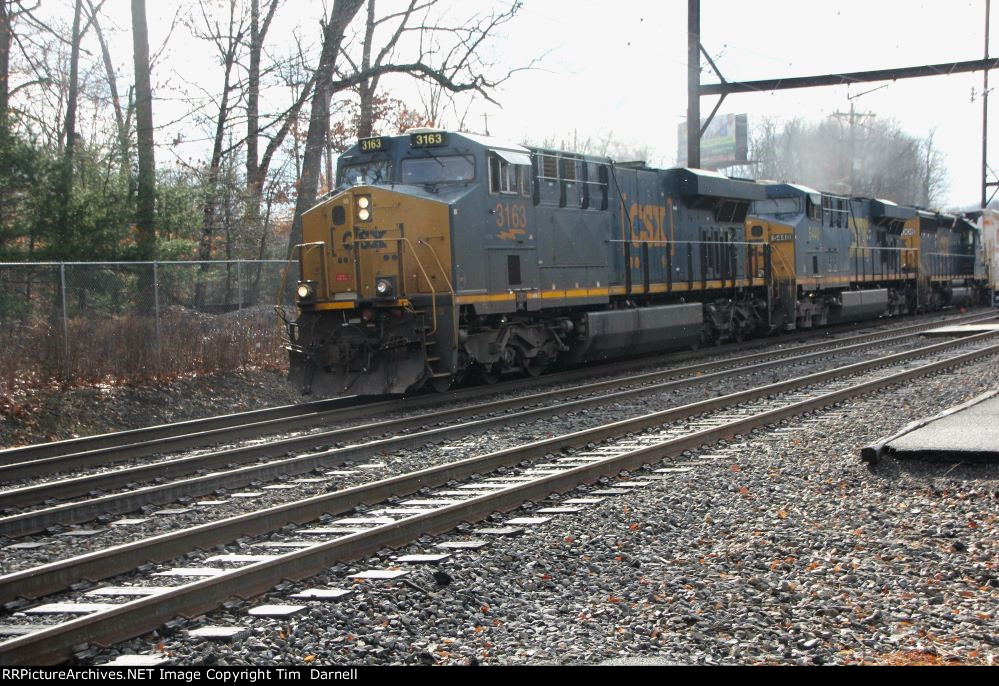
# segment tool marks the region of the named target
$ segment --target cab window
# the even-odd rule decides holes
[[[491,151],[488,156],[490,193],[497,194],[526,195],[529,187],[528,179],[531,161],[529,156],[523,153],[504,151]]]
[[[406,184],[418,185],[461,182],[471,182],[474,178],[474,159],[468,155],[447,155],[404,159],[401,164],[401,183]]]
[[[345,165],[338,169],[339,175],[339,185],[366,185],[389,184],[391,180],[391,160],[381,160],[379,161],[372,161],[356,164]]]
[[[489,160],[490,180],[490,191],[494,194],[520,194],[523,186],[523,173],[521,167],[509,163],[496,156],[490,156]]]

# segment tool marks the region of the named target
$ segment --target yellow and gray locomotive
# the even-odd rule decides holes
[[[874,201],[855,202],[844,212],[864,215],[864,230],[812,190],[786,184],[762,184],[689,168],[662,170],[585,155],[526,147],[483,136],[435,130],[417,130],[403,136],[364,139],[339,158],[336,191],[304,215],[296,320],[288,324],[291,379],[307,393],[376,395],[410,392],[427,386],[442,391],[473,373],[489,383],[510,374],[538,374],[553,364],[575,364],[741,338],[830,322],[872,318],[920,307],[919,296],[943,304],[976,278],[968,261],[953,260],[934,286],[920,283],[920,252],[908,229],[930,235],[929,223],[946,224],[949,219]],[[881,226],[894,251],[874,251],[870,243],[882,237]],[[949,255],[952,245],[939,242],[936,253]],[[974,236],[959,246],[974,253]]]

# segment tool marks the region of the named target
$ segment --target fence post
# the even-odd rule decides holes
[[[243,304],[243,296],[242,287],[241,268],[242,260],[237,260],[236,264],[237,280],[237,311],[241,311]]]
[[[64,377],[67,382],[70,378],[70,364],[68,334],[68,314],[66,292],[65,263],[60,263],[60,287],[62,310],[63,338],[64,346]]]
[[[162,373],[162,349],[161,334],[160,309],[158,271],[158,262],[153,262],[154,309],[155,317],[156,343],[157,371]]]

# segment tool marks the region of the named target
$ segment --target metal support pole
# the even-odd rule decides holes
[[[70,378],[70,364],[68,334],[68,315],[66,291],[65,263],[60,263],[60,286],[62,310],[62,315],[64,347],[64,377],[67,382]]]
[[[156,346],[157,372],[162,372],[162,346],[161,333],[160,310],[159,285],[158,274],[158,263],[153,261],[154,310],[155,316]]]
[[[242,260],[237,260],[236,264],[237,282],[237,310],[240,311],[243,307],[243,296],[242,283],[241,268]]]
[[[988,205],[988,111],[989,85],[989,70],[987,67],[984,71],[983,106],[983,137],[982,160],[982,200],[981,205],[982,209],[986,209]],[[989,42],[990,8],[991,0],[986,0],[985,33],[985,59],[989,60]]]
[[[691,168],[701,168],[700,141],[700,63],[700,0],[688,0],[688,102],[687,125],[687,166]]]

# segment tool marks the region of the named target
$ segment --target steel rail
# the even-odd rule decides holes
[[[351,397],[323,400],[303,404],[289,405],[147,427],[0,450],[0,465],[40,461],[49,458],[100,450],[114,450],[137,444],[226,429],[239,426],[299,416],[304,413],[316,413],[347,406],[360,402],[359,398]]]
[[[146,563],[167,561],[197,549],[208,549],[243,537],[269,534],[289,524],[304,524],[325,515],[344,514],[359,506],[381,502],[391,497],[409,495],[424,488],[442,485],[517,464],[524,460],[534,460],[567,448],[579,448],[630,433],[635,433],[690,417],[866,371],[985,340],[997,334],[989,333],[821,372],[601,426],[453,462],[230,518],[160,535],[2,576],[0,580],[0,604],[23,598],[36,598],[65,589],[82,579],[98,580],[129,572]],[[975,351],[955,359],[973,359],[989,353]],[[999,352],[999,345],[987,349]]]
[[[678,352],[603,365],[592,365],[573,370],[548,374],[538,378],[520,379],[491,386],[462,389],[442,394],[387,400],[376,398],[347,397],[253,411],[16,448],[0,450],[0,479],[10,480],[32,476],[32,464],[36,464],[36,474],[109,463],[156,452],[172,452],[269,434],[315,427],[331,421],[344,421],[399,411],[418,410],[448,402],[461,402],[493,393],[514,392],[601,375],[618,373],[669,362],[681,362],[697,358],[710,352],[706,351]],[[931,315],[935,321],[915,324],[889,331],[857,335],[838,340],[845,341],[875,335],[931,328],[940,324],[991,319],[989,314],[977,313],[957,317],[940,319],[939,314]],[[787,335],[775,340],[781,344],[835,332],[841,328],[856,328],[856,322],[845,325]],[[711,349],[710,353],[719,354],[757,348],[771,339],[754,339],[740,344],[731,344]]]
[[[331,420],[341,421],[381,414],[394,410],[415,410],[439,405],[446,400],[436,396],[381,402],[355,407],[348,407],[289,419],[268,421],[230,429],[219,429],[220,434],[187,435],[166,440],[172,445],[165,446],[159,441],[130,445],[115,449],[119,458],[148,454],[157,447],[195,447],[206,443],[202,436],[217,435],[224,438],[257,437],[268,429],[289,431],[304,428],[311,428]],[[603,383],[605,388],[647,379],[695,373],[747,364],[779,355],[792,355],[810,350],[827,349],[842,349],[858,342],[880,340],[899,335],[910,335],[931,328],[936,324],[920,324],[905,327],[798,346],[791,349],[776,351],[764,351],[735,358],[696,363],[692,365],[589,384],[593,387]],[[108,464],[109,450],[97,450],[88,452],[4,465],[0,464],[0,479],[10,481],[51,475],[61,470],[75,469]],[[227,453],[236,459],[251,459],[255,456],[271,457],[282,454],[280,449],[284,444],[279,441],[267,445],[276,447],[277,451],[253,452],[245,453],[236,448]],[[460,396],[456,393],[445,399],[450,402],[465,397],[478,400],[482,394],[479,389],[468,389]],[[975,315],[958,319],[975,321],[992,319],[993,315]],[[502,401],[493,401],[500,410],[519,403],[519,399],[510,399],[500,408]],[[494,411],[488,403],[477,405],[487,411]],[[347,440],[353,440],[356,434],[348,434]],[[373,424],[373,431],[381,427],[377,424]],[[524,399],[544,396],[537,394]],[[312,436],[324,436],[328,434],[320,433]],[[297,444],[292,444],[291,449],[297,449]],[[390,426],[389,431],[399,430]],[[0,491],[0,504],[3,497]]]
[[[266,593],[280,579],[303,580],[321,573],[334,563],[365,557],[387,547],[400,547],[425,534],[436,535],[452,530],[458,523],[481,521],[494,512],[511,511],[527,501],[535,501],[629,469],[656,462],[682,452],[788,418],[825,407],[862,394],[868,394],[919,377],[999,353],[997,344],[884,377],[870,380],[724,424],[565,471],[475,497],[462,502],[363,531],[231,571],[157,595],[137,600],[0,644],[0,665],[51,664],[67,659],[76,645],[109,645],[147,633],[179,615],[194,616],[215,610],[224,600],[233,596],[247,599]],[[960,340],[965,344],[991,336],[986,334]],[[838,369],[841,375],[858,364]],[[953,341],[940,347],[955,347]]]
[[[51,526],[88,521],[103,513],[133,511],[144,505],[172,502],[180,497],[207,494],[223,488],[237,488],[259,480],[274,479],[286,474],[302,474],[317,468],[353,459],[360,459],[385,450],[411,449],[433,441],[449,440],[492,427],[550,414],[582,409],[676,388],[697,386],[716,380],[803,362],[827,355],[829,350],[824,349],[802,355],[794,355],[754,364],[741,364],[739,360],[721,361],[713,364],[737,365],[734,369],[647,385],[496,416],[489,416],[463,423],[255,465],[225,471],[49,507],[0,518],[0,535],[21,536],[43,530]],[[66,498],[127,485],[145,479],[187,475],[197,470],[224,466],[249,457],[273,457],[376,433],[391,434],[457,417],[494,414],[505,409],[546,402],[553,403],[569,397],[676,375],[677,369],[640,375],[469,407],[455,408],[437,413],[395,420],[200,456],[163,462],[0,492],[0,507],[15,507],[35,504],[53,498]],[[906,334],[833,349],[836,354],[891,343],[913,336]],[[698,372],[705,366],[695,365],[690,370]],[[773,355],[760,354],[749,358]]]

